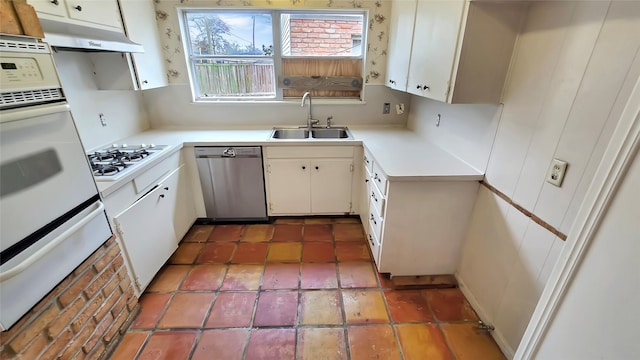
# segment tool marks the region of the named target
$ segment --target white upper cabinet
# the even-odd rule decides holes
[[[28,0],[28,3],[34,7],[38,14],[38,17],[42,19],[54,20],[92,27],[98,27],[112,30],[123,31],[122,21],[117,0]]]
[[[499,103],[518,31],[527,5],[520,2],[473,2],[466,0],[424,0],[410,1],[396,0],[391,11],[408,12],[411,3],[415,3],[415,21],[402,20],[402,15],[392,14],[391,33],[389,50],[388,71],[388,80],[396,81],[397,86],[387,80],[387,86],[413,94],[449,103]],[[412,38],[411,47],[394,44],[399,41],[407,44],[407,23],[412,25]],[[401,71],[408,72],[406,86],[402,87],[402,82],[392,77],[401,78]],[[409,58],[409,67],[405,64]]]
[[[416,14],[416,8],[417,0],[408,0],[404,1],[393,1],[390,22],[390,28],[387,65],[386,74],[386,85],[394,90],[406,91],[407,85],[407,78],[410,61],[414,22]]]
[[[66,6],[70,18],[118,28],[122,29],[122,22],[118,5],[117,0],[66,0]]]
[[[168,85],[165,62],[164,63],[160,39],[155,14],[155,9],[152,0],[119,0],[126,33],[129,39],[136,43],[141,44],[144,48],[144,53],[132,53],[133,63],[139,89],[148,89],[166,86]]]

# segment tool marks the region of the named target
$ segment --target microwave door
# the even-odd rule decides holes
[[[33,106],[25,109],[3,110],[0,116],[0,195],[0,250],[4,250],[84,203],[98,194],[93,178],[67,104]]]

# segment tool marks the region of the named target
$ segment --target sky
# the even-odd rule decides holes
[[[227,24],[231,29],[231,34],[223,36],[228,40],[237,42],[241,45],[250,45],[252,41],[252,15],[255,15],[255,39],[256,47],[260,49],[263,45],[268,46],[273,44],[272,27],[271,15],[255,13],[256,14],[244,13],[241,14],[228,12],[219,13],[219,18]]]

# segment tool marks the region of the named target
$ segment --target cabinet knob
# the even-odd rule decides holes
[[[397,82],[395,81],[390,79],[389,82],[389,83],[394,84]]]
[[[319,166],[315,166],[315,169],[318,170],[319,170]]]
[[[164,187],[164,190],[169,190],[169,189],[168,185],[167,187]]]
[[[376,223],[375,218],[373,214],[371,214],[370,219],[374,224],[375,225],[377,225],[377,221]]]
[[[302,166],[302,169],[305,170],[306,168],[306,166]]]
[[[148,84],[148,82],[149,81],[145,80],[141,83],[146,84]]]
[[[423,90],[427,90],[430,89],[429,86],[424,85],[423,88]]]
[[[72,7],[78,11],[82,11],[82,7],[80,5],[76,5],[78,6]]]
[[[163,198],[166,196],[163,194],[158,195],[161,197],[159,198]]]
[[[58,4],[59,6],[59,1],[57,0],[51,0],[50,3],[52,3],[52,4],[57,6]]]
[[[374,201],[378,202],[377,198],[376,197],[374,192],[372,192],[371,196],[374,200]]]
[[[422,85],[417,85],[417,89],[421,89],[422,87]]]
[[[365,178],[365,183],[369,182],[369,181],[368,177],[366,180]]]

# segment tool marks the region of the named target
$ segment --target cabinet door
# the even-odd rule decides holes
[[[140,89],[148,89],[166,86],[168,84],[164,59],[160,42],[159,33],[157,30],[157,26],[155,9],[151,0],[119,0],[126,33],[131,41],[141,44],[144,48],[144,53],[132,53],[134,66]]]
[[[170,222],[173,224],[175,235],[176,244],[180,241],[188,231],[193,224],[197,217],[194,203],[192,195],[188,188],[189,181],[186,166],[182,165],[175,171],[166,180],[162,182],[162,186],[166,192],[165,200],[170,204]]]
[[[85,21],[117,28],[122,30],[122,22],[117,0],[66,0],[67,10],[70,18],[78,20]]]
[[[412,50],[407,91],[413,94],[430,98],[441,101],[446,101],[451,78],[464,7],[464,0],[418,0],[414,33],[414,42]]]
[[[318,159],[311,161],[311,211],[313,214],[336,213],[345,213],[351,211],[351,192],[353,161],[352,159]]]
[[[394,90],[406,91],[407,87],[407,79],[411,53],[411,48],[416,7],[417,0],[393,0],[390,22],[390,30],[387,60],[386,79],[386,85]]]
[[[28,3],[33,6],[38,13],[51,15],[65,17],[67,16],[66,8],[65,4],[65,0],[28,0]]]
[[[267,170],[269,182],[269,207],[271,214],[275,215],[280,214],[308,214],[311,209],[311,197],[310,164],[309,160],[303,159],[269,159],[267,165]]]
[[[170,201],[171,196],[163,186],[159,185],[154,189],[114,218],[122,244],[131,263],[138,288],[142,292],[158,271],[177,248],[177,243],[172,222],[172,205]],[[167,183],[171,183],[172,179],[169,177]],[[177,172],[172,175],[177,178]]]

